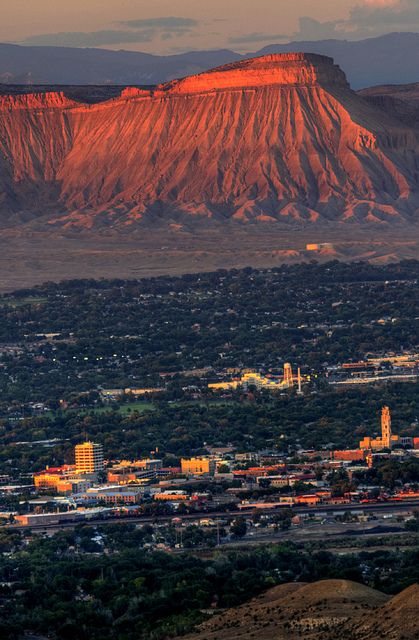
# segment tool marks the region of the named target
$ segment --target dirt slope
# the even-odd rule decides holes
[[[416,640],[419,632],[419,624],[416,614],[419,604],[418,586],[414,585],[394,598],[388,596],[366,586],[343,580],[325,580],[311,584],[294,583],[277,587],[244,605],[216,615],[200,627],[195,634],[188,635],[184,640],[247,640],[254,637],[260,640],[293,640],[302,637],[312,640],[380,640],[384,638],[392,640]]]
[[[374,616],[370,619],[365,615],[358,624],[354,624],[350,629],[354,640],[374,640],[377,638],[389,640],[413,640],[419,638],[419,584],[414,584],[391,599],[376,611]]]

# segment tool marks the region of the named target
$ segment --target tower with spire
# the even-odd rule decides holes
[[[391,448],[392,444],[391,421],[390,410],[388,406],[384,406],[382,409],[381,418],[381,424],[382,440],[384,448]]]
[[[360,448],[366,450],[377,451],[385,449],[391,449],[395,443],[399,442],[399,436],[392,434],[391,425],[391,416],[389,406],[383,406],[381,413],[381,438],[372,438],[368,436],[364,437],[360,442]]]

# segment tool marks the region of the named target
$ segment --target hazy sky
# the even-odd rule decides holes
[[[251,52],[271,43],[286,42],[293,40],[315,40],[327,38],[358,39],[394,31],[419,31],[419,0],[1,0],[0,41],[28,44],[39,44],[137,50],[160,54],[181,52],[196,49],[228,48],[243,52]]]

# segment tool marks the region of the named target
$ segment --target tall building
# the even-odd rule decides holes
[[[292,368],[290,363],[286,362],[284,365],[284,378],[283,382],[284,386],[289,387],[289,388],[293,386],[293,377]]]
[[[84,443],[76,445],[75,450],[75,460],[77,473],[95,473],[103,470],[104,463],[103,448],[101,444],[90,442],[84,442]]]
[[[377,438],[365,437],[360,443],[360,448],[365,450],[366,449],[374,450],[391,449],[393,445],[399,441],[399,436],[392,434],[391,427],[391,418],[389,406],[385,406],[382,408],[381,419],[381,437]]]
[[[391,429],[391,420],[390,411],[388,406],[384,406],[382,409],[381,420],[381,425],[382,437],[383,445],[387,448],[391,448],[391,442],[392,438]]]

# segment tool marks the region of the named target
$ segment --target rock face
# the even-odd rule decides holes
[[[204,73],[168,83],[163,87],[172,93],[177,94],[197,93],[214,90],[242,89],[247,87],[282,86],[314,86],[320,84],[347,88],[349,87],[344,74],[333,62],[331,58],[314,54],[295,53],[295,54],[275,54],[252,59],[238,63],[232,63]]]
[[[385,222],[396,219],[414,221],[419,200],[418,155],[418,132],[372,106],[349,89],[344,73],[328,57],[298,53],[265,56],[219,67],[215,70],[148,89],[126,88],[119,97],[96,104],[83,104],[67,98],[63,93],[0,97],[0,223],[3,227],[40,216],[50,224],[85,227],[166,222],[235,220],[241,222],[305,221],[309,222],[361,220]]]
[[[28,111],[35,109],[43,109],[62,108],[74,106],[77,106],[77,102],[68,99],[63,92],[44,92],[46,93],[25,94],[18,96],[0,96],[0,112],[5,111],[23,110]]]
[[[376,86],[358,91],[358,93],[372,105],[381,109],[394,117],[396,114],[396,117],[410,127],[414,127],[419,128],[419,82],[413,84]]]

